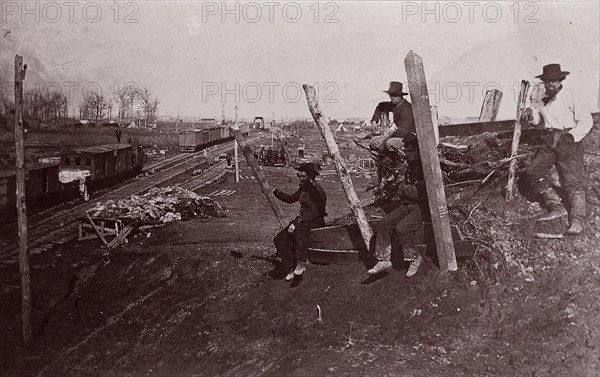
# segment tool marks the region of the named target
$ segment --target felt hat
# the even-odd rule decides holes
[[[319,170],[321,170],[321,168],[319,164],[314,162],[306,162],[302,163],[298,166],[293,168],[299,171],[307,173],[310,177],[310,175],[314,176],[318,176],[320,175]]]
[[[403,84],[400,82],[393,81],[389,83],[389,89],[383,92],[390,94],[388,95],[390,95],[400,96],[409,94],[405,92],[403,90]]]
[[[543,67],[543,74],[534,77],[544,80],[552,80],[563,79],[571,72],[567,71],[562,71],[559,64],[548,64]]]

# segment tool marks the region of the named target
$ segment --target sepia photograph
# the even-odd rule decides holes
[[[600,373],[600,1],[230,1],[170,0],[22,1],[0,0],[0,375],[8,377],[293,377],[517,377],[598,377]]]

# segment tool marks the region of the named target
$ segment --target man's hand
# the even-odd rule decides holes
[[[293,233],[295,229],[295,225],[293,224],[294,223],[290,224],[288,228],[288,232],[291,234]]]
[[[377,126],[377,122],[373,120],[370,122],[370,123],[372,127],[376,127]]]

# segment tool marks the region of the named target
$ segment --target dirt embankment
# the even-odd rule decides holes
[[[597,299],[600,285],[600,210],[592,191],[588,197],[588,223],[585,235],[559,240],[533,239],[533,232],[562,232],[566,225],[559,220],[541,226],[535,219],[545,210],[521,196],[509,203],[501,199],[502,179],[475,192],[475,187],[458,187],[449,197],[451,218],[476,245],[476,257],[461,262],[458,272],[440,277],[433,262],[428,260],[414,280],[404,279],[405,266],[398,266],[389,275],[373,282],[367,281],[363,264],[335,265],[309,265],[304,280],[291,284],[271,279],[273,246],[271,240],[278,227],[258,187],[245,166],[239,185],[230,178],[199,191],[205,195],[219,189],[236,191],[216,199],[228,209],[228,217],[177,223],[141,235],[114,254],[104,255],[96,241],[68,245],[33,260],[34,340],[26,347],[20,345],[18,267],[2,267],[1,318],[0,336],[11,346],[0,349],[0,363],[7,376],[217,376],[257,375],[264,376],[595,376],[600,367],[600,303]],[[323,174],[320,181],[329,195],[328,210],[330,219],[347,215],[347,203],[335,174]],[[270,183],[289,192],[297,186],[294,169],[264,168]],[[593,152],[585,155],[589,186],[600,183],[595,175],[600,167]],[[359,176],[352,177],[361,199],[368,202],[372,194],[364,190],[373,180]],[[297,213],[297,205],[281,205],[289,218]]]

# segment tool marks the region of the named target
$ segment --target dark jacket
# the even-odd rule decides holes
[[[296,227],[301,223],[324,218],[327,215],[326,210],[326,205],[327,197],[324,191],[320,185],[314,181],[310,181],[299,187],[297,191],[290,195],[283,192],[277,189],[274,190],[274,195],[279,199],[287,203],[291,203],[300,202],[300,214],[293,221]]]
[[[411,103],[404,100],[399,105],[394,105],[390,102],[382,102],[378,104],[370,121],[379,121],[380,117],[383,112],[392,112],[394,122],[397,128],[390,136],[393,137],[403,138],[407,134],[411,132],[416,133],[415,121]]]

